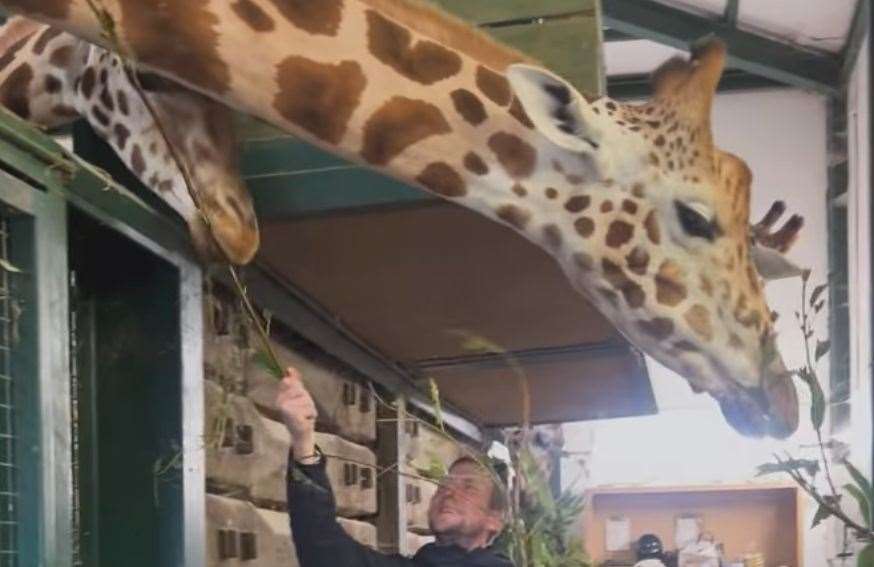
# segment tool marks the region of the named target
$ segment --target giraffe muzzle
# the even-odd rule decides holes
[[[758,388],[746,388],[739,386],[718,398],[722,413],[731,426],[744,436],[759,438],[767,436],[779,439],[787,438],[797,430],[799,418],[797,393],[791,375],[779,359],[763,372],[762,385]]]

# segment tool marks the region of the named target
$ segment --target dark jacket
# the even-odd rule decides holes
[[[395,554],[391,555],[382,554],[357,542],[346,533],[336,520],[336,505],[329,481],[326,474],[323,456],[321,463],[313,465],[299,465],[289,458],[288,483],[288,497],[290,521],[300,567],[514,567],[509,560],[489,549],[479,549],[469,552],[457,546],[429,544],[421,548],[412,559]]]

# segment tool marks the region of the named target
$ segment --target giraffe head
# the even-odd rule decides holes
[[[721,42],[711,40],[695,48],[689,61],[677,58],[665,63],[654,75],[654,97],[644,105],[626,105],[606,98],[588,99],[563,80],[545,70],[527,65],[512,65],[506,74],[536,130],[549,141],[552,167],[566,179],[570,197],[562,200],[562,222],[572,224],[573,242],[562,246],[563,252],[556,255],[578,289],[588,296],[631,341],[662,363],[685,377],[695,391],[707,391],[718,401],[728,422],[744,435],[786,437],[797,429],[798,411],[795,386],[776,349],[772,315],[766,303],[749,221],[751,174],[743,160],[714,146],[710,122],[711,107],[724,64],[726,50]],[[782,237],[794,236],[800,227],[800,219],[792,219]],[[574,175],[571,170],[588,171],[589,175]],[[549,248],[549,234],[544,226],[544,240]]]

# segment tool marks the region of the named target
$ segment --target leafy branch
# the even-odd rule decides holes
[[[802,274],[802,296],[801,309],[794,313],[803,337],[805,360],[804,366],[792,372],[809,387],[811,398],[810,421],[815,432],[819,451],[818,460],[800,459],[774,454],[775,461],[758,466],[758,475],[781,473],[788,474],[797,485],[819,505],[810,528],[815,527],[827,518],[834,517],[854,533],[859,541],[868,542],[856,559],[858,567],[874,567],[874,490],[869,480],[851,463],[843,458],[840,463],[854,481],[842,486],[843,492],[850,495],[857,503],[862,519],[861,523],[850,517],[842,506],[843,495],[838,489],[834,481],[822,431],[825,420],[826,398],[815,367],[830,350],[830,340],[815,339],[814,322],[827,301],[823,296],[828,284],[816,285],[808,294],[811,271],[806,269]],[[821,466],[824,473],[829,493],[821,492],[815,482]]]

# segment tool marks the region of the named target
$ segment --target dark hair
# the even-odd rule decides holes
[[[508,501],[506,485],[506,471],[505,467],[495,467],[495,472],[498,476],[497,480],[490,472],[485,470],[485,466],[481,462],[469,455],[463,455],[452,462],[448,470],[450,470],[457,465],[467,463],[472,464],[484,470],[488,475],[492,481],[492,488],[488,504],[491,511],[498,512],[503,516],[507,513],[508,507]]]

